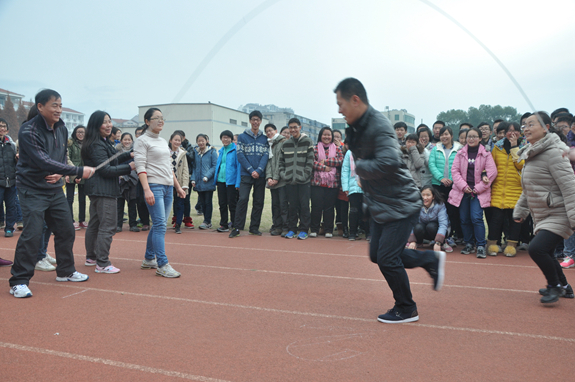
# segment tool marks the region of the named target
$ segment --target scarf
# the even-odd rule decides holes
[[[276,132],[276,134],[271,138],[267,138],[270,149],[269,150],[269,159],[271,159],[273,158],[272,147],[274,141],[280,134]]]
[[[355,177],[356,176],[355,169],[355,165],[354,158],[353,154],[350,154],[349,158],[350,164],[350,173],[351,177]]]
[[[335,181],[336,173],[336,168],[332,167],[330,171],[327,172],[323,171],[319,172],[321,180],[321,185],[327,185]],[[321,161],[326,159],[325,151],[326,147],[324,147],[323,143],[318,143],[318,160]],[[334,143],[329,143],[331,144],[327,147],[328,151],[328,158],[335,158],[336,154],[336,147]]]

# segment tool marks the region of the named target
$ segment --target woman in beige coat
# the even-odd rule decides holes
[[[525,122],[524,131],[528,144],[518,152],[519,158],[525,161],[522,174],[522,183],[523,191],[514,209],[513,216],[515,221],[520,223],[531,213],[534,223],[534,230],[535,236],[529,247],[529,255],[542,271],[547,280],[548,287],[540,290],[542,303],[552,303],[558,301],[559,297],[574,298],[573,290],[567,281],[559,263],[554,257],[555,247],[563,240],[571,236],[575,228],[575,175],[568,159],[564,154],[569,149],[561,140],[560,136],[551,128],[552,124],[550,117],[545,112],[535,112]]]

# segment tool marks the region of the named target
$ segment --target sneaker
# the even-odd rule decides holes
[[[378,321],[385,323],[389,323],[393,324],[398,323],[403,323],[414,322],[419,320],[418,312],[415,310],[410,313],[401,313],[395,309],[395,307],[387,311],[387,313],[378,316]]]
[[[8,266],[12,266],[14,262],[0,258],[0,267]]]
[[[21,298],[32,297],[32,293],[28,287],[28,286],[24,284],[19,284],[21,285],[16,285],[12,287],[11,286],[10,293],[12,295],[14,295],[14,297]]]
[[[468,244],[467,243],[463,249],[462,249],[460,253],[466,255],[466,254],[470,254],[475,252],[475,246],[469,243]]]
[[[454,239],[450,237],[445,240],[445,241],[449,246],[454,247],[456,246],[455,240],[452,240]]]
[[[57,260],[49,255],[49,254],[46,253],[45,259],[46,259],[50,264],[55,265],[57,264]]]
[[[315,238],[319,235],[315,232],[310,232],[309,237],[314,238]]]
[[[175,229],[175,233],[177,234],[181,234],[182,233],[180,225],[176,225]]]
[[[333,234],[328,232],[329,233],[325,233],[325,237],[328,238],[332,238],[333,236]]]
[[[519,250],[528,251],[529,245],[528,243],[523,243],[517,246],[517,250]]]
[[[23,223],[24,222],[21,221],[17,222],[17,229],[21,231],[22,229],[23,231]]]
[[[453,248],[446,243],[444,243],[441,247],[442,250],[447,253],[451,253],[453,252]]]
[[[229,235],[229,238],[234,238],[239,236],[240,234],[240,233],[239,229],[235,228],[233,229],[232,230]]]
[[[256,230],[249,230],[249,234],[258,236],[262,236],[262,232],[258,231],[260,230],[254,229]]]
[[[122,232],[123,228],[122,226],[118,226],[116,230],[116,232]]]
[[[57,269],[51,264],[50,264],[46,258],[44,258],[36,263],[35,268],[35,270],[42,271],[51,272],[49,271],[54,271]]]
[[[284,237],[288,239],[293,239],[295,235],[295,232],[293,231],[289,231]]]
[[[203,212],[199,210],[196,210],[196,214],[199,216],[203,215]]]
[[[461,245],[465,244],[465,242],[463,238],[455,238],[455,243]]]
[[[301,231],[300,231],[297,237],[300,240],[304,240],[308,238],[308,236],[307,232]]]
[[[96,266],[95,271],[95,273],[100,273],[115,274],[120,272],[120,269],[117,268],[112,265],[108,265],[110,266],[104,267]]]
[[[150,226],[148,225],[142,225],[141,230],[142,231],[148,231],[150,228]]]
[[[575,260],[574,260],[571,258],[567,257],[560,265],[561,267],[566,269],[570,268],[575,267]]]
[[[85,264],[85,266],[96,266],[97,264],[96,260],[90,259],[86,259]]]
[[[157,269],[158,267],[157,263],[155,259],[150,260],[146,259],[144,259],[141,265],[141,269]]]
[[[212,228],[212,224],[208,223],[203,223],[199,226],[200,227],[198,228],[203,230]]]
[[[437,263],[433,266],[428,269],[428,273],[429,273],[433,280],[433,289],[438,292],[442,287],[444,279],[446,256],[445,252],[434,252],[437,259]]]
[[[275,229],[269,234],[272,236],[280,236],[282,234],[282,230],[280,229]]]
[[[73,282],[83,282],[88,280],[89,276],[76,271],[70,275],[63,277],[56,277],[56,281],[64,282],[68,281]]]
[[[483,246],[478,246],[477,248],[477,252],[476,257],[479,258],[486,258],[485,247]]]
[[[344,228],[343,231],[342,237],[345,238],[349,238],[349,232],[348,228]]]
[[[80,229],[81,228],[87,229],[88,228],[88,224],[85,222],[79,222]]]
[[[348,240],[351,241],[355,241],[357,238],[357,234],[350,234]]]
[[[137,227],[137,226],[133,226],[129,228],[129,231],[134,232],[140,232],[140,228]]]
[[[282,231],[281,233],[281,237],[284,237],[285,238],[289,231]]]
[[[73,225],[75,230],[79,230],[81,229],[80,224],[79,222],[74,222]]]
[[[168,263],[163,266],[156,269],[156,275],[161,276],[168,278],[176,278],[181,276],[181,274],[173,269],[169,263]]]
[[[226,226],[221,225],[218,229],[217,227],[217,232],[229,232],[229,228]]]
[[[572,299],[575,298],[575,295],[573,289],[570,284],[566,284],[568,285],[561,287],[565,290],[565,294],[561,297]],[[541,288],[543,289],[539,289],[539,294],[543,296],[545,296],[548,292],[548,288]]]
[[[566,290],[562,287],[557,287],[548,286],[547,289],[546,293],[541,297],[540,301],[545,304],[557,302],[559,299],[559,297],[563,297],[566,293]]]
[[[11,230],[7,230],[9,231],[5,231],[5,237],[13,237],[13,231]]]

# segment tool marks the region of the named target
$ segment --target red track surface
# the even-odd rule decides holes
[[[172,266],[183,274],[178,280],[156,277],[153,270],[140,270],[147,233],[117,233],[112,244],[111,259],[122,271],[116,275],[98,274],[84,265],[84,231],[77,231],[75,250],[77,269],[91,276],[86,283],[57,283],[54,272],[37,272],[31,282],[32,298],[17,299],[9,295],[10,268],[0,268],[0,279],[5,289],[0,295],[0,347],[0,381],[172,381],[182,379],[206,381],[377,381],[400,380],[423,381],[500,381],[575,380],[572,359],[575,352],[575,337],[572,328],[575,301],[563,299],[552,308],[540,305],[537,290],[545,284],[544,277],[524,251],[515,258],[476,259],[474,255],[448,254],[444,290],[434,293],[429,276],[422,268],[408,271],[420,316],[419,323],[392,325],[377,322],[376,317],[393,306],[392,295],[378,269],[367,258],[367,244],[364,240],[352,242],[338,238],[328,239],[288,240],[267,235],[260,237],[245,235],[230,240],[226,234],[194,230],[177,235],[170,230],[166,237],[167,254]],[[17,236],[0,240],[0,258],[13,259]],[[566,270],[568,280],[574,281],[574,271]]]

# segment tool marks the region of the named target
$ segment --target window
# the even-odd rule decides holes
[[[394,117],[395,120],[398,121],[399,121],[399,114],[396,114]]]
[[[229,120],[230,124],[233,124],[237,125],[237,120],[233,119],[231,119]]]
[[[241,122],[241,125],[245,127],[249,126],[248,125],[248,123],[246,122]]]

